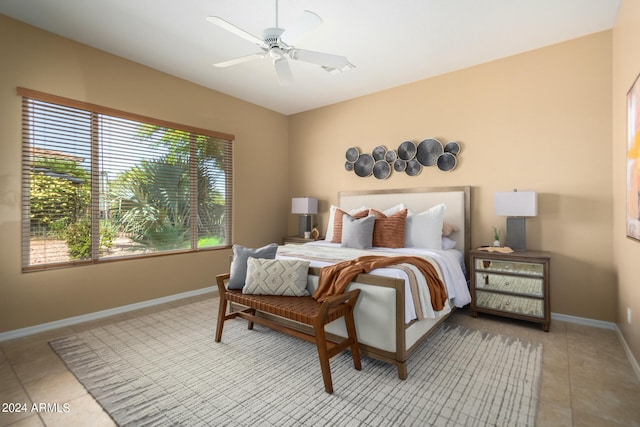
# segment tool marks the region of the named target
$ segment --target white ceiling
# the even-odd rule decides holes
[[[304,10],[310,10],[321,16],[324,22],[298,42],[296,47],[347,56],[356,68],[337,75],[329,74],[318,66],[290,60],[295,82],[287,87],[279,84],[271,61],[267,58],[224,68],[212,67],[213,63],[260,51],[256,46],[206,21],[207,16],[217,15],[257,36],[266,28],[275,26],[275,0],[0,0],[0,13],[49,31],[204,86],[288,115],[323,106],[463,68],[612,28],[615,21],[621,0],[279,0],[279,26],[285,29],[298,19]]]

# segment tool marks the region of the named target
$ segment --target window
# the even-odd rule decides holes
[[[23,216],[22,259],[23,271],[99,262],[107,260],[226,247],[230,247],[232,208],[232,146],[233,136],[169,123],[20,88],[18,92],[22,97],[23,146],[22,155],[23,185],[22,208]]]

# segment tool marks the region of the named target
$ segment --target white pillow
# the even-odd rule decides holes
[[[405,247],[415,247],[433,249],[442,249],[442,232],[444,217],[446,206],[443,204],[439,204],[425,211],[415,215],[411,215],[407,217],[407,223],[405,239]]]
[[[457,242],[454,240],[448,237],[444,236],[442,236],[442,248],[443,250],[447,250],[454,249],[456,245]]]
[[[247,261],[247,272],[246,283],[242,290],[242,294],[278,295],[295,296],[305,296],[310,294],[306,291],[308,271],[310,262],[302,260],[291,260],[271,259],[249,258]]]
[[[396,205],[382,211],[383,214],[387,216],[391,216],[396,213],[406,209],[406,206],[402,203]]]
[[[334,217],[336,212],[337,206],[333,205],[330,208],[330,214],[325,235],[325,240],[330,243],[333,239],[334,223]],[[365,210],[369,209],[363,205],[362,207],[350,210],[346,213],[353,214]]]

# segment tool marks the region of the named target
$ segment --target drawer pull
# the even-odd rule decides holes
[[[507,281],[506,283],[505,281],[505,286],[509,286],[510,284],[511,283]]]

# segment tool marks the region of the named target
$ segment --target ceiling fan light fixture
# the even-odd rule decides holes
[[[275,47],[282,46],[283,44],[280,38],[281,34],[286,30],[279,28],[267,28],[262,32],[264,42],[270,47]]]

